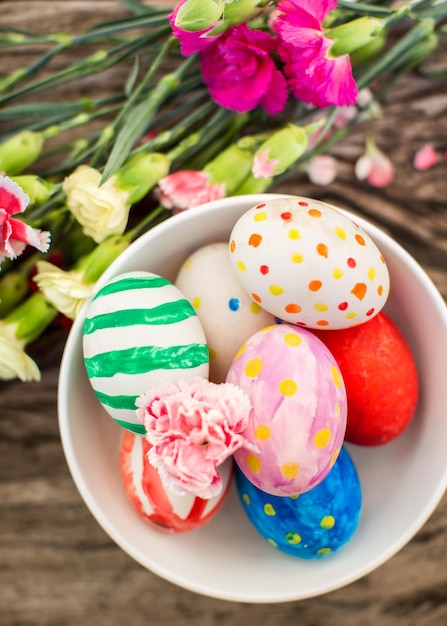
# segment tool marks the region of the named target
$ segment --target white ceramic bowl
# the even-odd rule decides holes
[[[447,311],[444,301],[424,271],[404,249],[378,228],[355,215],[356,220],[375,241],[385,257],[391,275],[391,294],[385,310],[397,323],[412,347],[420,373],[420,400],[415,418],[402,436],[385,446],[370,448],[347,446],[357,468],[363,491],[363,510],[359,527],[350,541],[337,553],[323,560],[305,561],[279,552],[262,539],[245,516],[234,488],[217,516],[203,527],[189,533],[166,534],[149,526],[130,505],[121,483],[117,456],[121,429],[99,405],[85,373],[82,355],[82,329],[85,307],[73,325],[66,344],[60,371],[58,400],[60,433],[69,468],[79,491],[96,520],[119,546],[144,567],[177,585],[210,597],[250,603],[271,603],[304,599],[331,591],[364,576],[382,564],[404,546],[424,524],[439,502],[447,486],[447,387],[445,379],[447,368]],[[135,242],[108,268],[97,287],[118,273],[140,269],[160,274],[172,280],[184,259],[196,248],[209,242],[227,239],[234,223],[247,208],[278,194],[264,194],[231,198],[209,203],[169,219],[152,229]]]

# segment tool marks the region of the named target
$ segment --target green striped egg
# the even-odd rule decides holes
[[[89,305],[83,327],[83,352],[86,371],[94,392],[105,409],[121,426],[133,432],[144,434],[145,430],[135,414],[135,401],[138,396],[157,385],[173,380],[198,378],[207,378],[209,371],[209,354],[204,331],[192,305],[175,285],[163,277],[149,272],[135,271],[118,275],[99,289]]]

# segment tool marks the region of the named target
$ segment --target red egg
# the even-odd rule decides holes
[[[122,436],[119,455],[119,460],[121,475],[124,487],[131,502],[135,509],[145,520],[159,529],[171,532],[181,532],[190,531],[202,526],[210,520],[217,512],[227,496],[231,483],[233,472],[232,459],[228,459],[219,469],[222,477],[223,486],[221,492],[213,498],[205,499],[191,495],[176,495],[166,489],[162,483],[157,470],[149,462],[147,454],[151,446],[145,438],[124,429]]]
[[[375,446],[387,443],[398,437],[406,428],[414,416],[418,398],[419,388],[418,374],[414,357],[408,343],[400,330],[388,316],[382,312],[366,323],[351,328],[340,330],[313,331],[326,345],[332,353],[340,368],[346,387],[348,409],[346,434],[345,438],[349,442],[365,446]]]

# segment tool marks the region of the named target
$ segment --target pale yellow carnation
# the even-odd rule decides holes
[[[92,293],[94,285],[85,283],[83,279],[83,272],[73,271],[65,271],[54,265],[45,261],[39,261],[36,263],[37,271],[34,280],[48,301],[59,311],[67,317],[71,319],[75,319],[85,301]]]
[[[41,376],[40,371],[34,360],[25,353],[23,343],[18,340],[11,332],[11,328],[7,325],[0,322],[0,379],[5,380],[11,380],[17,378],[24,382],[33,381],[40,381]]]
[[[101,242],[111,235],[119,235],[124,232],[127,224],[130,205],[128,201],[129,197],[129,192],[118,188],[115,183],[115,177],[113,176],[100,186],[101,175],[99,171],[86,165],[82,165],[77,168],[64,180],[62,188],[67,197],[67,205],[73,215],[83,228],[83,232],[97,243]]]

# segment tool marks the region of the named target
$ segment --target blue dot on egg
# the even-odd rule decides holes
[[[240,298],[234,297],[235,298],[230,298],[228,302],[229,309],[232,311],[236,311],[240,308],[241,302]]]
[[[305,559],[320,559],[335,553],[351,539],[359,523],[362,500],[361,487],[355,466],[346,449],[342,448],[335,464],[325,479],[312,489],[296,497],[276,496],[263,492],[250,482],[236,465],[235,470],[237,491],[242,505],[251,523],[267,542],[279,550],[293,556]]]

